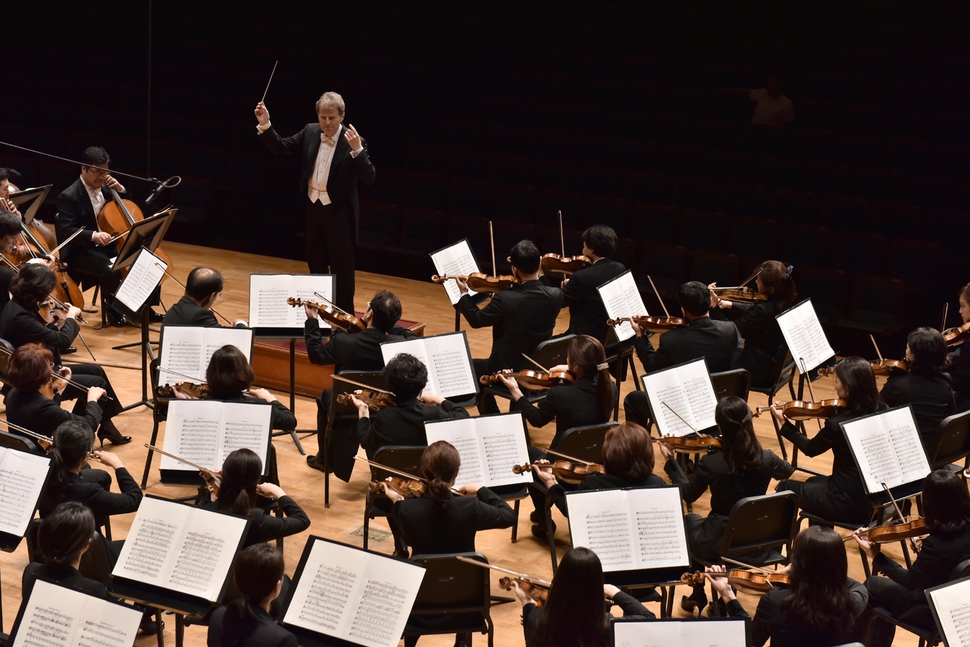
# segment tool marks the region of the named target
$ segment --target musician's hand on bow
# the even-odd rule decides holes
[[[363,401],[356,396],[362,393],[360,389],[352,393],[349,394],[351,401],[358,410],[359,418],[370,418],[370,413],[369,406]]]
[[[420,393],[418,399],[422,404],[427,405],[441,405],[445,399],[441,395],[425,393]]]
[[[106,187],[113,189],[119,193],[126,193],[125,187],[115,178],[109,174],[106,177],[104,184]]]
[[[405,497],[395,490],[391,488],[389,483],[386,481],[381,483],[383,487],[386,497],[393,502],[403,501]]]
[[[124,466],[123,461],[118,456],[113,453],[105,451],[94,451],[93,453],[94,457],[102,463],[116,470]]]
[[[463,495],[472,496],[476,495],[482,486],[480,483],[470,482],[463,485],[458,489]]]
[[[68,385],[67,380],[71,380],[72,373],[71,369],[67,367],[63,367],[53,375],[54,380],[53,387],[55,391],[63,391]]]
[[[512,582],[514,594],[523,606],[530,604],[535,604],[535,600],[526,592],[522,589],[517,580],[513,579]]]
[[[260,125],[264,126],[270,123],[270,114],[264,103],[262,101],[257,104],[254,113]]]
[[[277,485],[270,483],[259,483],[256,487],[257,494],[264,497],[272,500],[276,500],[286,495],[282,488]]]
[[[508,389],[513,401],[517,401],[523,397],[523,394],[518,384],[517,380],[513,377],[500,374],[499,379]]]
[[[669,460],[674,458],[675,454],[665,442],[658,442],[657,445],[661,453],[665,459]],[[673,438],[672,434],[667,434],[663,437],[668,438]]]
[[[343,135],[350,146],[352,151],[360,151],[363,147],[361,137],[352,124],[350,124]]]
[[[111,235],[109,233],[100,231],[92,233],[91,240],[95,245],[102,246],[109,244],[111,239]]]
[[[88,387],[87,400],[89,402],[95,402],[97,401],[106,394],[106,390],[103,388],[95,386]]]
[[[615,597],[620,591],[620,589],[614,585],[610,584],[604,584],[604,596],[608,599],[612,601]]]
[[[260,388],[250,388],[249,390],[250,394],[266,402],[272,402],[276,400],[275,396],[272,395],[267,389],[259,387]]]

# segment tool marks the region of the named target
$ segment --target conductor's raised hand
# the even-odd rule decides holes
[[[360,151],[363,147],[360,135],[352,124],[350,124],[343,135],[350,146],[352,151]]]
[[[257,104],[254,112],[259,124],[264,126],[270,123],[270,113],[265,105],[262,101]]]

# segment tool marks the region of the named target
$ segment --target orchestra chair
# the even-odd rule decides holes
[[[412,446],[386,445],[377,450],[372,461],[391,468],[421,477],[420,468],[421,457],[427,446]],[[386,517],[390,509],[391,503],[383,493],[375,494],[367,488],[365,497],[363,531],[363,549],[368,550],[370,520],[379,516]],[[370,466],[371,474],[371,481],[378,482],[382,481],[389,477],[404,478],[399,475],[375,466]],[[378,499],[382,504],[377,504]]]
[[[493,647],[494,625],[490,616],[491,595],[490,590],[490,570],[459,561],[458,556],[468,557],[487,564],[487,558],[480,552],[470,552],[438,555],[416,555],[409,560],[425,569],[425,574],[403,633],[404,637],[441,634],[481,633],[488,635],[488,646]]]
[[[356,407],[351,403],[339,404],[337,400],[338,396],[345,393],[350,394],[361,387],[339,380],[333,380],[329,413],[325,432],[323,445],[319,450],[323,453],[324,463],[324,500],[325,508],[329,508],[330,478],[330,455],[328,449],[332,428],[337,422],[357,424],[358,414]],[[379,389],[386,390],[383,378],[382,371],[342,371],[337,375]]]
[[[962,475],[970,466],[970,410],[949,416],[940,423],[940,437],[933,456],[930,461],[931,470],[945,469]],[[962,459],[963,463],[962,467],[955,463]]]
[[[726,397],[735,396],[747,401],[751,385],[751,377],[749,372],[744,369],[733,369],[728,371],[716,372],[710,374],[711,381],[718,401]]]
[[[38,543],[38,534],[40,525],[43,521],[39,517],[35,517],[29,522],[25,535],[26,545],[28,553],[28,563],[42,562],[42,555]]]
[[[152,399],[153,405],[151,408],[152,412],[153,426],[150,445],[157,446],[157,442],[160,423],[166,421],[168,408],[168,399],[160,397],[158,392],[159,384],[159,374],[160,358],[156,358],[152,359],[149,366],[149,370],[152,392]],[[154,450],[148,449],[145,466],[143,473],[142,481],[140,485],[142,490],[146,489],[149,474],[153,457]]]
[[[832,520],[801,510],[798,519],[799,528],[803,520],[807,520],[810,525],[823,525],[834,529],[839,528],[854,533],[859,527],[860,523],[837,520]],[[883,523],[884,512],[893,510],[891,502],[875,508],[868,524],[870,528]],[[859,550],[864,572],[867,578],[871,575],[870,567],[865,552]],[[911,560],[905,540],[901,540],[900,543],[907,566],[911,566]],[[917,495],[917,500],[921,499]]]
[[[575,335],[567,335],[554,337],[539,344],[532,355],[532,359],[547,369],[562,364],[566,364],[568,348]],[[508,389],[500,381],[490,385],[483,385],[479,397],[479,405],[482,397],[487,394],[510,400],[511,395]],[[528,401],[534,403],[545,398],[545,390],[536,391],[523,391]],[[529,370],[537,368],[530,364]]]
[[[606,353],[606,363],[610,365],[610,373],[615,378],[616,392],[613,409],[613,421],[618,423],[618,418],[620,403],[619,396],[622,382],[626,379],[628,367],[631,372],[636,390],[642,389],[634,358],[635,350],[632,339],[621,343],[616,336],[615,329],[610,327],[604,346]]]
[[[559,451],[564,454],[580,460],[599,464],[603,464],[602,449],[606,433],[612,428],[619,425],[615,421],[602,424],[575,427],[568,429],[550,445],[549,450]],[[527,487],[538,489],[545,494],[545,516],[547,527],[548,544],[553,573],[558,569],[558,558],[555,539],[555,527],[552,520],[551,511],[554,504],[549,492],[541,482],[535,481]],[[548,455],[548,460],[553,463],[560,458],[554,455]]]
[[[869,644],[876,621],[880,620],[894,625],[918,637],[919,641],[919,647],[932,647],[940,644],[942,637],[935,621],[933,629],[926,629],[909,624],[901,620],[907,616],[903,614],[902,618],[894,618],[885,608],[875,607],[872,612],[866,631],[866,644]],[[970,558],[959,563],[951,573],[949,580],[951,582],[970,576]]]
[[[4,430],[0,430],[0,447],[17,450],[36,455],[46,457],[46,452],[32,439],[17,435]]]
[[[767,566],[787,563],[790,558],[792,543],[799,527],[798,509],[799,503],[796,493],[787,491],[744,498],[735,503],[730,513],[721,542],[719,553],[722,558],[734,559],[762,568]],[[718,597],[712,586],[712,598],[717,605]],[[671,590],[670,601],[675,597]]]
[[[798,399],[795,393],[794,380],[797,370],[796,364],[789,349],[787,348],[785,358],[773,383],[769,385],[759,385],[751,384],[748,390],[767,396],[767,407],[771,406],[778,392],[787,384],[792,401]],[[774,416],[769,414],[775,429],[783,459],[788,460],[787,450],[783,439],[780,433],[780,426]],[[797,450],[793,445],[793,452],[792,465],[797,461]]]

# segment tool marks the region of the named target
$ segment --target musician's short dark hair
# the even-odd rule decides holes
[[[946,359],[947,349],[946,342],[941,332],[935,329],[926,327],[921,327],[910,332],[907,338],[907,343],[913,358],[913,368],[943,369]]]
[[[374,295],[370,302],[370,308],[373,314],[373,318],[372,322],[375,328],[385,333],[389,332],[400,319],[402,314],[402,306],[398,297],[392,293],[387,291],[380,291]]]
[[[14,213],[4,210],[0,210],[0,238],[18,234],[22,232],[21,223],[21,219]]]
[[[681,285],[677,293],[677,302],[690,316],[697,317],[708,314],[710,309],[710,292],[707,286],[698,281],[691,281]]]
[[[537,246],[530,240],[522,240],[513,247],[510,254],[510,259],[511,263],[514,267],[527,274],[532,274],[538,271],[541,255]]]
[[[17,347],[9,357],[5,371],[5,380],[20,391],[38,390],[51,379],[53,355],[48,347],[39,343],[28,343]]]
[[[12,281],[10,287],[10,292],[15,299],[29,305],[34,306],[47,299],[56,284],[57,279],[53,271],[45,265],[38,263],[29,263],[23,266]]]
[[[970,525],[970,495],[965,482],[956,474],[945,469],[941,469],[930,473],[924,481],[923,488],[924,512],[926,527],[933,534],[956,534],[965,532]]]
[[[44,517],[37,532],[38,546],[44,563],[55,568],[68,568],[85,551],[95,532],[95,519],[90,509],[82,503],[75,501],[67,501],[58,505]]]
[[[214,269],[205,267],[196,267],[187,276],[185,294],[196,301],[201,301],[207,298],[211,295],[222,291],[224,286],[224,281],[221,273]]]
[[[383,375],[385,383],[390,390],[394,393],[397,404],[416,398],[427,385],[428,373],[426,366],[418,359],[412,355],[405,353],[400,353],[391,359],[384,368]]]
[[[585,230],[582,235],[583,243],[595,253],[598,257],[606,257],[610,256],[615,252],[617,240],[617,236],[614,230],[606,225],[598,224],[590,227]]]
[[[105,167],[111,163],[111,159],[108,153],[103,147],[95,146],[90,146],[83,151],[81,158],[82,166],[94,166]]]
[[[206,370],[206,380],[209,387],[209,397],[213,399],[237,397],[246,389],[252,385],[255,379],[254,372],[250,363],[242,352],[235,345],[227,344],[216,350],[211,357]]]
[[[9,180],[10,178],[10,174],[9,169],[2,167],[0,167],[0,183],[4,180]]]

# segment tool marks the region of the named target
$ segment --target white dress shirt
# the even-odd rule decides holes
[[[308,181],[308,197],[311,203],[318,201],[323,205],[332,204],[327,192],[327,183],[336,145],[343,131],[342,124],[331,139],[322,131],[320,136],[321,140],[313,171]]]
[[[101,189],[89,186],[84,180],[82,175],[81,180],[82,184],[87,192],[93,208],[95,216],[98,215],[105,204],[105,198]]]

